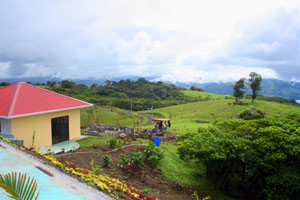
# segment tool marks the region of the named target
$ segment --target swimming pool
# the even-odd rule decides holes
[[[56,177],[52,177],[46,174],[21,158],[9,152],[5,148],[0,147],[0,174],[6,174],[13,171],[24,173],[28,174],[30,177],[34,177],[37,181],[38,185],[38,189],[40,192],[38,199],[47,200],[77,200],[84,200],[95,199],[89,197],[85,194],[81,193],[70,185],[60,179]],[[4,190],[0,188],[0,194],[1,200],[11,200],[7,196]],[[107,198],[102,198],[105,199]]]

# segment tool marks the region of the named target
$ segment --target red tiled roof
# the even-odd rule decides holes
[[[84,107],[92,106],[92,104],[73,98],[60,94],[38,87],[23,82],[19,82],[2,88],[0,88],[0,117],[9,118],[19,117],[24,116],[59,111],[72,109]]]

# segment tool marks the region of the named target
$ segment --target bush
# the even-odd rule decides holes
[[[238,193],[244,193],[246,199],[270,199],[275,200],[300,199],[300,124],[296,121],[284,118],[265,118],[256,120],[246,120],[238,119],[218,121],[214,122],[215,128],[200,129],[199,133],[187,135],[178,149],[179,154],[181,159],[199,161],[206,167],[206,176],[214,182],[215,188],[224,189],[228,192],[228,188],[233,188],[232,184],[236,185],[238,180],[243,191],[235,191]]]
[[[265,117],[265,113],[262,110],[254,108],[255,107],[251,107],[241,112],[238,116],[238,117],[243,119],[246,120],[260,119]]]
[[[112,149],[117,147],[117,139],[115,138],[111,138],[109,141],[109,147],[112,148]]]
[[[153,167],[157,167],[158,164],[163,157],[163,153],[160,148],[156,146],[152,141],[151,144],[150,142],[148,146],[147,144],[145,151],[144,149],[144,153],[146,158],[150,163]]]
[[[104,153],[102,157],[103,161],[103,167],[108,167],[112,162],[112,160],[110,156],[105,154]]]
[[[125,154],[121,154],[120,156],[120,160],[118,162],[121,167],[125,167],[133,164],[134,165],[139,166],[137,167],[141,167],[143,165],[144,155],[143,153],[139,152],[132,152],[130,155],[126,156]]]

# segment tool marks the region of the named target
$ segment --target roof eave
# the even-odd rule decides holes
[[[24,114],[11,116],[0,116],[1,119],[10,119],[24,117],[36,115],[51,113],[56,112],[65,111],[77,109],[81,109],[82,108],[94,106],[93,104],[89,104],[89,105],[80,106],[67,108],[52,110],[39,112]]]

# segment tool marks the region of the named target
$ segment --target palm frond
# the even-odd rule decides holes
[[[0,187],[2,188],[8,193],[8,197],[18,200],[31,200],[35,198],[35,200],[38,198],[39,192],[36,196],[35,194],[37,189],[37,184],[36,179],[35,181],[33,177],[32,180],[30,177],[25,174],[23,174],[15,172],[12,172],[5,175],[1,175],[0,178]]]

